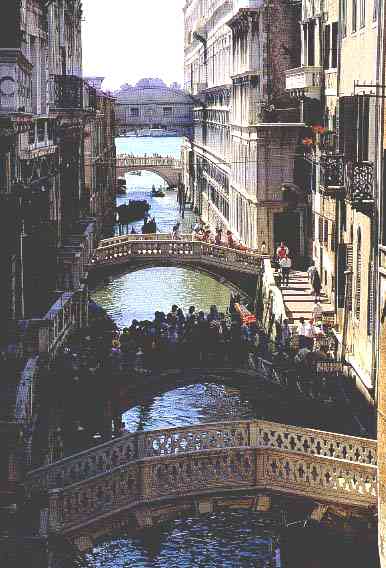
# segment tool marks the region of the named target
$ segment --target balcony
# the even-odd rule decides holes
[[[22,53],[21,50],[13,49],[0,49],[0,114],[32,114],[32,66]]]
[[[96,90],[88,85],[81,77],[71,75],[51,76],[50,83],[50,111],[96,111],[97,102],[96,99]]]
[[[347,197],[351,204],[352,208],[367,215],[371,215],[373,210],[374,202],[373,190],[374,176],[374,163],[365,161],[367,162],[356,162],[352,163],[347,172],[347,184],[348,190]]]
[[[344,195],[344,159],[343,155],[334,155],[322,154],[320,158],[320,189],[323,194],[336,197]]]
[[[294,96],[306,95],[311,98],[317,99],[319,100],[321,96],[321,88],[323,69],[322,67],[310,66],[302,66],[302,67],[291,69],[286,71],[286,90],[291,92]]]

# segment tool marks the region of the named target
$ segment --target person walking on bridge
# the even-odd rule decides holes
[[[292,266],[292,262],[290,258],[286,255],[279,259],[279,265],[281,269],[282,282],[282,286],[289,286],[289,278],[290,270]]]

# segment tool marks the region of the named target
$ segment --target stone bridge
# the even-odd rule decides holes
[[[165,180],[170,187],[177,187],[181,180],[182,170],[181,161],[171,156],[133,156],[126,154],[119,154],[116,158],[116,171],[117,177],[123,177],[125,173],[132,171],[138,171],[143,170],[155,173]]]
[[[320,518],[331,506],[365,515],[377,506],[377,454],[376,441],[260,420],[213,423],[184,427],[128,434],[28,473],[26,484],[29,495],[48,495],[48,511],[40,516],[43,521],[42,532],[66,536],[83,549],[92,546],[94,539],[126,527],[130,517],[140,526],[151,526],[153,522],[183,511],[211,512],[214,498],[217,504],[236,495],[241,504],[246,494],[264,508],[256,510],[269,510],[270,499],[276,495],[306,499]]]
[[[92,260],[90,268],[91,273],[111,274],[114,269],[129,271],[135,271],[150,267],[165,266],[176,266],[207,273],[216,280],[242,291],[254,298],[256,293],[257,278],[260,268],[260,255],[250,252],[244,252],[222,246],[218,246],[195,239],[191,234],[183,234],[179,240],[172,240],[171,236],[166,234],[156,234],[152,235],[128,235],[101,240]]]

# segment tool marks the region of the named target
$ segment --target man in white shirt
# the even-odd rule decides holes
[[[287,256],[283,257],[279,260],[279,265],[281,269],[282,283],[283,286],[289,286],[289,275],[292,264],[292,263],[291,259]]]
[[[314,320],[310,319],[308,323],[305,327],[306,346],[311,350],[313,349],[314,343],[314,338],[316,334],[316,330],[314,324]]]

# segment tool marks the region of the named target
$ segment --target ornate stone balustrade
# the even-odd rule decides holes
[[[270,422],[262,420],[256,421],[224,422],[129,434],[30,472],[27,478],[28,489],[32,492],[64,487],[112,471],[116,468],[142,458],[162,457],[188,454],[218,449],[239,448],[255,448],[275,450],[308,456],[325,457],[368,465],[376,465],[377,453],[376,441],[367,439]]]
[[[286,78],[286,90],[296,93],[305,92],[312,98],[320,99],[321,87],[321,81],[323,73],[323,68],[315,66],[302,66],[302,67],[291,69],[285,72]]]
[[[152,167],[163,167],[181,169],[181,161],[177,159],[172,156],[132,156],[124,154],[119,154],[116,158],[116,164],[117,168],[123,168],[128,167],[130,168],[151,166]]]
[[[254,253],[238,251],[227,247],[217,246],[199,241],[189,240],[165,240],[130,240],[126,238],[121,241],[119,237],[110,240],[110,245],[98,247],[92,260],[92,265],[97,266],[131,263],[139,261],[151,264],[166,260],[178,263],[212,265],[243,273],[257,274],[260,266],[260,256]]]
[[[183,455],[178,454],[139,460],[118,467],[111,471],[69,486],[61,490],[54,489],[49,495],[49,531],[74,535],[82,527],[139,505],[147,505],[165,498],[185,498],[193,495],[208,494],[226,490],[260,489],[307,497],[320,501],[352,506],[367,507],[376,505],[376,470],[374,466],[280,450],[241,447],[237,448],[203,450]]]
[[[155,234],[138,234],[130,235],[132,234],[103,239],[99,241],[99,246],[104,247],[117,244],[118,243],[130,242],[141,241],[171,241],[171,234],[167,233],[157,233]],[[180,241],[189,241],[198,240],[190,233],[184,233],[180,235]]]

